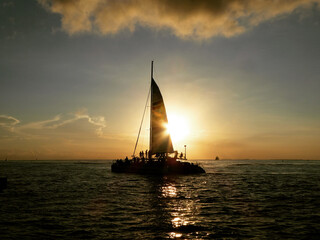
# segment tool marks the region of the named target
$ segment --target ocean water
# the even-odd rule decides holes
[[[0,161],[0,176],[8,177],[8,186],[0,195],[0,239],[174,239],[320,239],[320,161],[272,160],[213,160],[211,161],[199,161],[208,173],[200,175],[178,176],[144,176],[128,174],[115,174],[110,171],[111,161]]]

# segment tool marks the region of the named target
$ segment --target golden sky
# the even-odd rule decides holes
[[[218,155],[222,158],[283,159],[320,159],[320,96],[319,65],[320,61],[319,0],[262,1],[250,0],[211,1],[199,0],[128,0],[124,1],[106,0],[57,0],[15,1],[5,0],[0,5],[1,20],[0,37],[0,159],[107,159],[122,158],[132,154],[150,84],[150,61],[155,60],[154,76],[162,92],[168,114],[168,118],[176,132],[172,138],[175,149],[182,152],[186,143],[188,157],[192,159],[210,159]],[[148,119],[145,119],[138,151],[147,149],[148,144]]]

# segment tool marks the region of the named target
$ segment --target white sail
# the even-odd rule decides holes
[[[174,151],[170,135],[167,129],[168,122],[167,117],[166,111],[163,99],[160,90],[153,78],[152,77],[151,84],[151,121],[150,148],[150,154],[165,153],[173,153]]]

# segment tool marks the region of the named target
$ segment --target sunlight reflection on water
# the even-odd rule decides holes
[[[171,185],[169,185],[161,187],[163,197],[176,197],[177,193],[177,191],[176,187],[175,187]]]
[[[171,227],[173,231],[168,233],[168,238],[179,238],[183,236],[183,232],[188,233],[188,228],[194,226],[196,222],[194,218],[197,214],[197,210],[194,194],[190,188],[184,184],[177,184],[174,180],[164,177],[164,182],[160,184],[159,188],[161,192],[161,198],[165,200],[161,207],[162,211],[167,212],[171,223]]]
[[[171,232],[169,234],[169,238],[179,238],[183,235],[181,233]]]
[[[52,161],[48,162],[34,161],[0,162],[0,172],[5,173],[8,178],[8,188],[1,193],[0,206],[0,239],[42,239],[45,235],[47,239],[187,239],[316,239],[320,228],[320,217],[318,209],[320,204],[320,161],[251,161],[202,161],[208,174],[183,176],[145,176],[129,174],[115,174],[110,171],[111,162],[92,162],[84,164],[80,161]]]

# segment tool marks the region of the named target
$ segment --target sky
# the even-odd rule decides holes
[[[320,159],[320,1],[306,0],[277,1],[273,0],[232,0],[228,1],[188,0],[33,0],[1,0],[0,5],[0,159],[110,159],[121,158],[132,155],[150,85],[150,64],[154,59],[154,77],[162,92],[168,116],[176,127],[182,126],[184,134],[173,138],[174,148],[181,152],[187,144],[187,157],[191,159],[211,159],[218,155],[221,159]],[[148,119],[145,119],[138,148],[144,151],[148,145]]]

